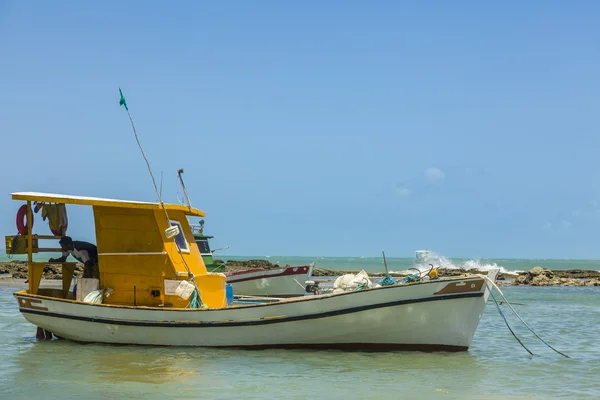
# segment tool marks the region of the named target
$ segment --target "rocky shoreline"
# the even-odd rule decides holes
[[[600,286],[600,271],[570,270],[565,271],[555,270],[553,271],[537,266],[525,273],[522,273],[515,277],[512,284],[519,286],[525,285],[536,286]]]
[[[10,261],[8,262],[0,262],[0,274],[12,275],[12,278],[17,279],[28,279],[28,269],[26,261]],[[44,269],[43,278],[51,280],[58,279],[62,279],[62,270],[60,266],[47,264]],[[77,263],[75,269],[74,277],[80,277],[83,272],[83,264]]]
[[[505,285],[528,286],[600,286],[600,272],[591,270],[550,270],[539,267],[534,267],[530,271],[517,274],[499,274],[498,279]],[[225,272],[237,272],[250,269],[260,269],[282,267],[265,260],[249,260],[245,261],[229,260],[215,260],[215,264],[225,266]],[[28,279],[27,261],[11,261],[9,262],[0,262],[0,274],[17,279]],[[331,270],[315,267],[313,273],[313,277],[333,277],[345,274],[355,274],[360,271],[353,271]],[[440,268],[438,271],[440,276],[456,276],[466,273],[487,275],[487,272],[474,269],[469,270]],[[47,264],[42,277],[49,280],[62,279],[61,266]],[[81,277],[83,270],[83,264],[76,264],[75,271],[75,277]],[[385,272],[369,272],[370,277],[384,277]],[[405,277],[407,274],[391,273],[395,277]]]

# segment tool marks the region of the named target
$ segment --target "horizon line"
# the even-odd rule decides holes
[[[346,258],[344,259],[352,258],[375,259],[379,258],[383,261],[383,257],[369,256],[361,256],[351,255],[339,256],[309,255],[311,256],[303,255],[235,255],[233,254],[220,256],[213,254],[213,258],[240,257],[251,259],[285,258],[287,257],[308,258]],[[543,260],[579,261],[600,261],[600,258],[596,259],[592,258],[528,258],[506,257],[468,257],[446,256],[441,257],[451,260],[459,259],[464,260]],[[386,256],[387,259],[412,259],[413,257]],[[36,254],[52,254],[56,252],[43,252],[41,253],[33,253]],[[5,253],[6,248],[0,248],[0,249],[6,256],[10,255]],[[26,256],[26,254],[15,254],[12,256]]]

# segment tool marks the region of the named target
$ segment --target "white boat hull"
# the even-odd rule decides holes
[[[280,298],[301,296],[305,295],[305,282],[311,278],[312,274],[312,266],[301,266],[297,267],[285,267],[273,269],[250,270],[227,275],[227,283],[231,284],[234,295],[280,297]]]
[[[23,292],[16,293],[21,311],[28,321],[62,338],[83,342],[149,345],[262,348],[274,347],[289,348],[338,348],[388,350],[398,349],[432,351],[440,350],[455,351],[467,351],[483,312],[488,293],[482,278],[474,277],[461,280],[453,279],[407,285],[397,285],[339,294],[300,297],[269,304],[205,310],[195,309],[167,309],[89,304],[68,300],[29,295]]]

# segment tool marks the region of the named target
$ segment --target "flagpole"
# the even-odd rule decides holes
[[[130,120],[133,130],[135,138],[140,149],[143,157],[145,161],[153,183],[156,192],[160,203],[163,203],[161,194],[158,188],[154,177],[148,160],[142,147],[137,134],[135,126],[127,105],[126,101],[120,88],[119,87],[120,96],[121,96],[119,104],[124,106],[126,110]]]
[[[164,212],[167,222],[167,226],[170,226],[170,219],[167,211],[162,199],[162,197],[155,180],[148,160],[144,152],[138,137],[133,120],[130,113],[121,89],[119,87],[120,97],[120,102],[119,104],[124,106],[126,110],[130,120],[136,140],[141,151],[143,157],[145,161],[158,197],[160,205]],[[193,308],[200,308],[202,304],[200,293],[194,279],[194,275],[189,267],[181,250],[177,244],[174,244],[179,254],[188,273],[188,277],[191,281],[195,288],[190,305]],[[171,228],[167,228],[168,231]]]

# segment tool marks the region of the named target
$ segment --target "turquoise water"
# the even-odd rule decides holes
[[[557,270],[579,269],[588,270],[600,270],[600,260],[567,260],[545,259],[482,259],[478,260],[457,258],[453,259],[434,255],[433,265],[449,268],[476,268],[484,271],[493,268],[501,268],[503,272],[509,272],[529,270],[537,265],[548,269]],[[368,272],[385,272],[385,267],[382,258],[338,257],[274,257],[252,257],[256,259],[265,259],[278,264],[302,265],[314,262],[316,266],[334,270],[357,270],[364,269]],[[386,258],[387,266],[390,271],[402,271],[415,266],[415,258]],[[221,256],[215,255],[215,258],[225,260],[229,259],[242,260],[250,258],[246,256]]]
[[[505,305],[501,306],[513,328],[535,355],[530,356],[509,333],[490,299],[469,351],[462,353],[418,353],[404,352],[376,353],[325,351],[277,350],[253,351],[96,345],[85,345],[67,341],[35,342],[35,327],[26,322],[18,311],[12,292],[25,285],[6,282],[0,285],[0,339],[4,345],[0,357],[0,399],[101,399],[124,398],[157,399],[165,398],[186,399],[206,398],[211,399],[304,399],[308,398],[349,399],[600,399],[600,348],[597,344],[600,333],[600,287],[507,287],[502,289],[511,302],[525,304],[514,306],[525,320],[550,344],[572,357],[566,359],[553,352],[527,332]]]
[[[436,266],[440,266],[448,268],[477,268],[481,270],[487,270],[500,267],[503,272],[511,272],[529,270],[535,266],[539,266],[554,270],[580,269],[587,270],[600,270],[600,260],[567,260],[545,259],[482,259],[478,260],[457,258],[452,259],[432,254],[433,262]],[[306,265],[314,262],[317,267],[334,270],[359,270],[363,269],[368,272],[386,272],[382,258],[340,257],[311,257],[277,256],[231,256],[215,253],[214,258],[224,260],[236,260],[263,259],[279,265]],[[389,271],[404,271],[415,266],[415,258],[386,258]],[[46,260],[57,254],[36,254],[34,258],[39,261]],[[9,261],[6,255],[0,253],[0,261]],[[26,260],[23,256],[16,256],[12,259]]]

